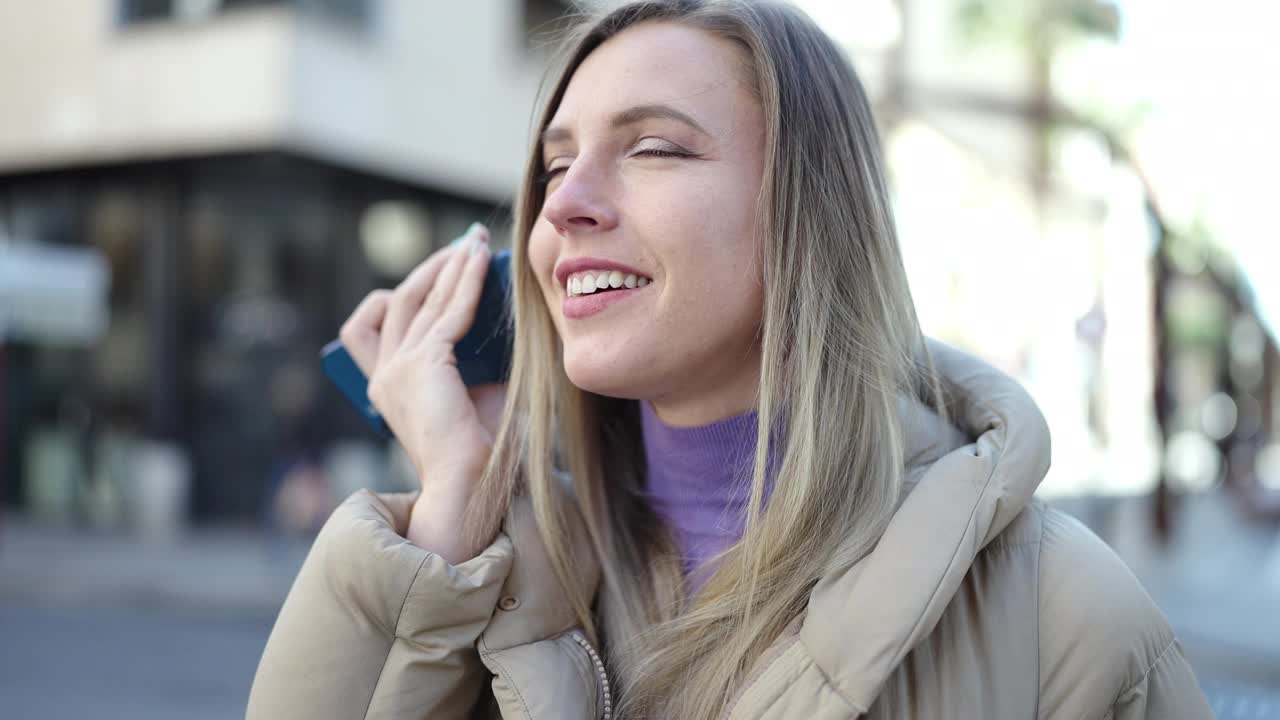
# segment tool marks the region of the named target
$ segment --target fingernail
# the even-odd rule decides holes
[[[478,236],[486,243],[488,239],[488,230],[483,224],[477,221],[472,223],[461,236],[453,240],[450,245],[466,244],[471,245]]]

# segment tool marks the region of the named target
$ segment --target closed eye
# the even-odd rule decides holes
[[[656,149],[645,149],[634,154],[633,156],[647,155],[661,157],[688,157],[692,154],[681,151],[672,151]]]
[[[674,151],[650,148],[641,150],[633,154],[632,157],[642,156],[661,157],[674,157],[679,158],[694,157],[694,154],[682,151]],[[567,170],[569,166],[561,166],[543,172],[535,178],[535,182],[540,185],[544,185],[561,172]]]

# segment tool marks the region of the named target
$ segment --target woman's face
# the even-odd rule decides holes
[[[754,215],[762,179],[764,134],[761,107],[744,83],[745,53],[730,41],[675,23],[650,21],[630,27],[599,46],[579,65],[543,138],[543,166],[548,175],[544,205],[529,237],[529,260],[562,341],[566,376],[578,387],[601,395],[651,400],[663,421],[680,425],[702,424],[754,407],[760,355],[757,335],[764,299],[756,256]]]

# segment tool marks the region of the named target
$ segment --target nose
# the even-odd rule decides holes
[[[618,216],[617,208],[610,199],[608,191],[609,180],[600,173],[589,173],[590,168],[580,159],[560,174],[557,185],[544,198],[543,215],[563,236],[575,232],[597,232],[610,229],[616,225]]]

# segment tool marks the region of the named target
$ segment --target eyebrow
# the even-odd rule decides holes
[[[685,124],[704,135],[710,136],[709,132],[698,123],[689,115],[671,106],[660,104],[642,104],[621,111],[613,115],[609,124],[612,129],[617,129],[629,125],[635,124],[648,119],[657,118],[671,119]],[[567,128],[553,126],[545,129],[540,135],[541,143],[546,144],[572,139],[572,131]]]

